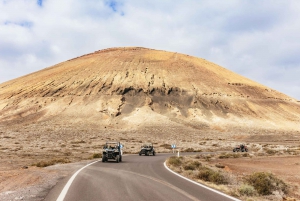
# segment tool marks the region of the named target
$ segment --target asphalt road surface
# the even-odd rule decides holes
[[[164,161],[173,154],[158,154],[155,156],[143,156],[133,155],[123,156],[123,162],[117,163],[113,161],[102,163],[101,161],[91,164],[80,171],[77,175],[73,175],[74,180],[71,184],[69,181],[69,188],[65,188],[65,195],[63,189],[67,184],[69,177],[57,184],[49,193],[45,200],[48,201],[60,199],[66,201],[89,201],[108,200],[113,201],[118,200],[127,201],[138,200],[181,201],[190,200],[213,201],[224,201],[235,200],[220,194],[209,190],[177,176],[165,168]]]

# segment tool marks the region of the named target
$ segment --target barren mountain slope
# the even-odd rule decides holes
[[[138,124],[157,125],[172,124],[188,126],[195,128],[209,127],[215,125],[228,127],[243,126],[247,127],[268,128],[295,129],[300,119],[300,107],[298,102],[283,94],[245,78],[217,65],[203,59],[197,58],[182,54],[136,47],[132,48],[127,47],[102,50],[67,61],[31,74],[0,84],[0,122],[6,124],[38,122],[54,120],[61,123],[67,124],[71,122],[92,123],[104,126],[117,123],[124,129]]]

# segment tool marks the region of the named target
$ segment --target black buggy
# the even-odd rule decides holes
[[[242,144],[238,146],[233,149],[233,152],[241,152],[239,151],[244,152],[248,152],[248,147],[246,145]]]
[[[107,162],[109,158],[110,159],[115,160],[117,163],[122,162],[122,151],[121,149],[123,145],[120,144],[120,142],[106,142],[106,144],[104,145],[102,157],[102,162]]]
[[[155,156],[156,152],[155,154],[155,150],[152,144],[153,143],[148,143],[143,145],[142,144],[141,149],[139,153],[140,156],[144,154],[145,156],[149,156],[150,155]]]

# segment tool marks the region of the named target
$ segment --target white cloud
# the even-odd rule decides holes
[[[83,54],[110,47],[127,46],[140,46],[177,52],[204,58],[298,99],[300,99],[299,87],[300,83],[299,78],[300,60],[298,54],[300,50],[300,24],[296,22],[300,17],[300,1],[262,1],[258,0],[248,1],[233,0],[229,1],[216,0],[206,1],[192,0],[188,1],[174,0],[161,1],[157,0],[146,1],[130,0],[125,1],[67,0],[62,1],[54,0],[33,1],[29,0],[15,0],[5,1],[1,0],[0,8],[0,82],[30,73]]]

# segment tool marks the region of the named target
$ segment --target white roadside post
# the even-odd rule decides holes
[[[123,145],[121,143],[120,145],[121,157],[123,154]]]
[[[179,150],[178,148],[177,158],[178,157],[180,157]]]

